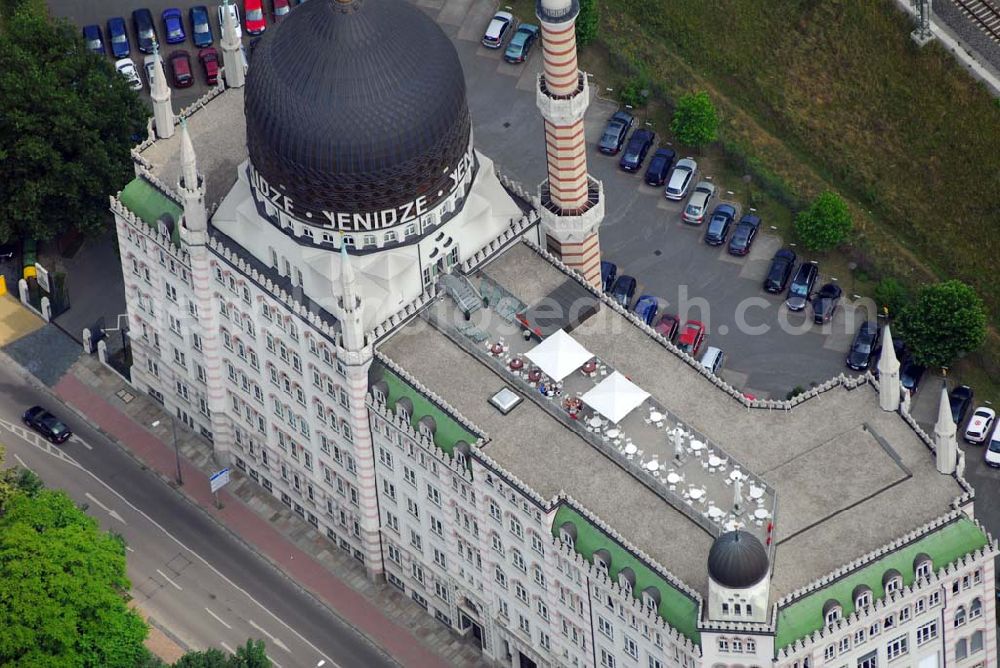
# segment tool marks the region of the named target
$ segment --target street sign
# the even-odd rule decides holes
[[[229,482],[230,478],[230,468],[225,468],[210,476],[210,484],[211,492],[215,493]]]
[[[47,293],[51,293],[49,277],[49,273],[43,266],[36,262],[34,266],[36,270],[36,279],[40,287]]]

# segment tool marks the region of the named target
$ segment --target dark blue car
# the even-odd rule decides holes
[[[649,186],[662,187],[665,183],[676,156],[675,150],[667,148],[660,148],[655,153],[645,173],[645,181]]]
[[[647,324],[651,326],[657,314],[659,303],[657,297],[650,295],[642,295],[636,302],[633,308],[634,313]]]
[[[620,160],[620,167],[627,172],[634,172],[638,170],[644,161],[649,149],[651,148],[655,140],[655,133],[648,129],[640,128],[633,133]]]
[[[91,51],[99,55],[105,55],[105,49],[103,36],[100,25],[89,25],[82,28],[83,37],[87,47]]]
[[[186,39],[186,34],[184,28],[180,9],[174,8],[168,8],[161,13],[167,44],[174,44],[183,43]]]
[[[617,278],[614,283],[611,290],[611,297],[625,308],[629,307],[637,287],[637,283],[635,278],[627,275],[622,275]]]
[[[158,41],[153,20],[153,16],[149,9],[141,8],[132,11],[132,19],[137,37],[137,43],[139,51],[146,54],[152,54],[154,49],[154,44]]]
[[[634,121],[633,115],[623,111],[618,111],[610,119],[598,144],[598,148],[601,152],[609,155],[613,155],[618,153],[625,141],[626,136]]]
[[[704,238],[706,243],[710,245],[717,246],[724,243],[728,235],[729,229],[735,218],[737,212],[733,206],[726,204],[720,204],[714,211],[709,221]]]
[[[112,53],[118,59],[130,56],[130,45],[128,37],[125,19],[121,17],[112,17],[107,22],[108,37]]]
[[[189,19],[192,26],[193,33],[192,38],[196,46],[200,48],[211,46],[214,39],[209,18],[209,13],[206,6],[200,5],[191,7],[189,11]]]
[[[602,288],[604,292],[609,292],[617,276],[617,265],[608,261],[601,261],[601,266]]]

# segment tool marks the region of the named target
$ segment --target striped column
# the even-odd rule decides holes
[[[225,389],[225,377],[221,352],[220,324],[218,320],[219,305],[213,294],[213,287],[210,251],[206,245],[198,244],[188,246],[192,278],[192,284],[196,299],[202,344],[202,351],[206,377],[206,396],[209,407],[214,450],[222,462],[229,463],[232,446],[232,436],[231,423],[227,416],[228,406]]]
[[[564,264],[581,274],[592,285],[600,287],[601,283],[600,263],[601,257],[598,233],[596,231],[579,242],[561,242],[553,236],[548,235],[546,239],[547,250],[561,259]]]

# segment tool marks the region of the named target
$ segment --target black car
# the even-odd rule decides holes
[[[601,261],[601,266],[602,288],[604,292],[609,292],[617,276],[617,265],[608,261]]]
[[[628,308],[636,291],[637,283],[635,278],[627,275],[622,275],[617,278],[614,283],[611,290],[611,297],[625,308]]]
[[[133,11],[131,16],[133,24],[137,37],[137,42],[139,51],[146,54],[152,54],[154,49],[154,44],[158,42],[152,13],[147,9],[141,8]]]
[[[817,324],[823,324],[830,321],[835,313],[842,295],[842,289],[835,283],[827,283],[822,286],[813,301],[814,321]]]
[[[769,293],[776,294],[784,290],[793,270],[797,257],[795,252],[790,249],[782,248],[777,251],[772,259],[765,279],[763,285],[764,290]]]
[[[916,391],[927,368],[916,361],[913,357],[909,355],[903,359],[900,368],[900,382],[903,388],[907,389],[912,394]]]
[[[35,406],[30,408],[23,414],[22,418],[25,424],[39,433],[53,443],[60,444],[64,442],[70,438],[72,434],[66,425],[60,421],[53,415],[40,406]]]
[[[724,243],[728,235],[729,229],[735,218],[736,212],[735,208],[728,204],[719,204],[711,215],[704,237],[705,242],[710,245],[717,246]]]
[[[892,343],[896,359],[901,361],[908,356],[905,343],[901,338],[896,337],[892,339]],[[873,360],[881,360],[882,346],[880,343],[875,349],[872,356]],[[879,371],[877,365],[874,368],[874,374],[877,379],[879,376]]]
[[[630,172],[634,172],[639,169],[644,161],[649,149],[651,148],[655,140],[655,133],[643,128],[639,128],[633,133],[621,158],[619,163],[621,168],[625,171]]]
[[[626,112],[622,111],[618,111],[612,116],[607,125],[598,146],[599,150],[603,153],[610,155],[617,154],[621,149],[629,130],[634,122],[634,118]]]
[[[949,398],[950,406],[954,422],[958,425],[962,424],[971,405],[974,394],[973,390],[969,386],[963,385],[953,388],[949,394]]]
[[[879,337],[879,329],[875,321],[863,321],[853,341],[846,360],[847,367],[861,372],[869,367],[873,358],[873,352]]]
[[[743,256],[748,254],[760,226],[761,220],[758,216],[750,214],[743,215],[736,227],[729,244],[728,251],[730,255]]]
[[[793,278],[789,286],[786,302],[786,306],[793,311],[799,311],[805,308],[806,303],[809,301],[811,293],[818,276],[818,266],[813,262],[807,262],[800,265]]]
[[[661,148],[656,150],[646,171],[644,179],[649,186],[660,187],[664,185],[674,161],[676,154],[674,150],[667,148]]]

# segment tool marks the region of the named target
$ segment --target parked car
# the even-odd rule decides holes
[[[796,260],[796,253],[790,249],[784,248],[780,248],[775,254],[772,259],[765,279],[763,285],[764,290],[769,293],[778,294],[784,290],[793,270]]]
[[[152,87],[156,56],[154,55],[146,55],[143,59],[143,66],[146,76],[148,85]]]
[[[167,44],[174,44],[183,43],[186,39],[186,35],[183,24],[181,10],[176,8],[168,8],[161,13]]]
[[[481,43],[488,48],[495,49],[501,48],[507,36],[512,29],[514,22],[514,18],[511,13],[504,11],[497,11],[489,23]]]
[[[151,54],[158,39],[156,33],[152,14],[148,9],[140,8],[132,12],[132,21],[137,37],[137,45],[140,52],[146,54]]]
[[[799,266],[788,288],[787,298],[785,303],[789,310],[796,311],[803,310],[810,298],[811,293],[818,276],[818,266],[813,262],[805,262]]]
[[[192,38],[195,45],[200,48],[210,47],[213,43],[214,39],[207,7],[203,5],[192,6],[189,10],[189,18],[192,28]]]
[[[986,407],[977,407],[973,413],[965,432],[964,437],[967,442],[974,444],[982,444],[987,440],[994,425],[996,414],[993,409]]]
[[[602,287],[604,292],[609,292],[617,277],[617,265],[609,261],[601,261],[601,265]]]
[[[842,288],[837,284],[832,282],[823,285],[820,289],[813,301],[814,322],[817,324],[823,324],[830,321],[835,313],[842,295]]]
[[[986,464],[994,468],[1000,468],[1000,430],[996,430],[985,451],[984,458]]]
[[[242,32],[239,11],[235,4],[231,3],[218,6],[218,16],[221,32],[225,17],[224,8],[228,6],[228,12],[233,18],[235,29],[237,39],[242,39]]]
[[[117,59],[128,57],[131,51],[130,46],[125,19],[121,17],[115,17],[108,19],[106,24],[111,51],[113,56]]]
[[[619,162],[619,166],[626,172],[635,172],[639,170],[644,162],[649,149],[651,148],[655,141],[655,132],[644,128],[641,128],[634,131]]]
[[[896,336],[892,340],[893,347],[896,359],[902,362],[908,355],[905,343],[900,337]],[[880,343],[875,349],[872,356],[873,360],[877,360],[881,359],[882,350],[882,346]],[[877,379],[879,376],[879,370],[877,364],[873,368],[873,374]]]
[[[82,32],[84,40],[88,49],[92,52],[101,56],[105,55],[105,48],[102,30],[98,24],[84,26]]]
[[[266,21],[263,10],[262,0],[244,0],[245,20],[247,28],[247,32],[251,35],[259,35],[266,30]]]
[[[645,181],[649,186],[660,187],[664,185],[676,155],[674,150],[667,148],[659,148],[655,152],[645,173]]]
[[[524,23],[519,25],[504,54],[504,59],[509,63],[520,63],[526,60],[533,45],[537,39],[540,33],[540,28],[536,25]]]
[[[974,394],[973,390],[969,386],[964,385],[953,388],[949,394],[949,399],[953,419],[958,426],[963,422],[971,405]]]
[[[654,328],[655,331],[671,342],[675,339],[680,323],[678,316],[673,314],[666,313],[661,316]]]
[[[747,255],[750,251],[761,223],[761,219],[757,216],[752,214],[744,214],[736,226],[728,247],[729,254],[739,256]]]
[[[731,225],[735,219],[736,211],[735,207],[728,204],[720,204],[715,209],[710,218],[704,237],[705,242],[709,245],[715,246],[722,245],[726,241]]]
[[[677,344],[680,350],[696,358],[705,338],[705,327],[700,321],[692,320],[688,320],[684,324],[679,335]]]
[[[621,275],[615,281],[611,290],[611,297],[625,308],[628,308],[636,290],[637,283],[635,278],[627,275]]]
[[[710,346],[706,350],[700,361],[701,366],[712,373],[717,375],[721,368],[724,362],[725,356],[724,352],[719,348]]]
[[[908,390],[912,394],[916,391],[923,376],[927,368],[920,364],[911,356],[908,356],[903,359],[900,369],[900,380],[902,387]]]
[[[185,50],[178,50],[171,53],[168,58],[171,69],[175,87],[179,88],[183,88],[192,86],[194,82],[191,64],[190,54]]]
[[[847,366],[853,370],[862,371],[868,369],[874,359],[873,355],[879,336],[880,331],[876,322],[867,320],[861,323],[852,343],[846,359]]]
[[[126,80],[132,90],[141,90],[143,86],[133,61],[129,58],[123,58],[115,61],[115,68]]]
[[[642,295],[636,302],[633,308],[634,313],[648,325],[652,326],[659,307],[659,301],[654,295]]]
[[[682,214],[682,221],[693,224],[701,224],[716,193],[716,187],[711,181],[701,181],[696,185],[687,205]]]
[[[672,200],[680,200],[684,198],[697,170],[697,163],[692,158],[688,157],[678,161],[671,175],[668,183],[665,189],[665,198]]]
[[[24,423],[50,441],[57,444],[63,443],[73,435],[68,427],[51,413],[40,406],[34,406],[25,411],[22,417]]]
[[[615,155],[621,150],[628,132],[634,122],[633,116],[623,111],[617,111],[612,115],[607,124],[598,145],[599,151],[609,155]]]
[[[275,23],[281,22],[289,13],[291,8],[288,0],[274,0],[273,5],[273,16]]]
[[[218,57],[218,53],[216,49],[212,47],[206,47],[198,51],[198,58],[204,72],[206,80],[209,85],[216,85],[218,81],[219,64]]]

